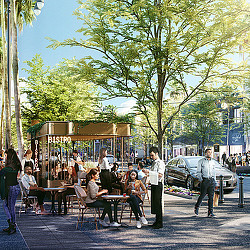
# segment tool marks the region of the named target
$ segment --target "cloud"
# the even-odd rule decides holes
[[[136,101],[131,99],[132,100],[129,100],[120,104],[120,105],[117,109],[118,114],[125,115],[125,114],[133,112],[133,108],[136,104]]]

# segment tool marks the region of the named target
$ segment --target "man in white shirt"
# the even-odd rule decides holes
[[[216,182],[215,163],[215,162],[212,158],[212,150],[210,149],[206,149],[205,152],[205,158],[202,158],[198,163],[197,172],[197,176],[201,183],[200,186],[200,191],[201,193],[195,205],[194,213],[198,216],[198,211],[204,197],[208,194],[208,217],[214,217],[213,210],[213,199]]]
[[[151,185],[151,213],[156,215],[156,219],[155,221],[151,226],[155,229],[159,229],[163,227],[162,206],[162,195],[164,180],[165,165],[163,161],[159,158],[159,151],[157,147],[151,147],[149,151],[150,155],[150,157],[153,161],[150,171],[146,169],[142,169],[144,173],[150,173],[148,174],[156,177],[154,179],[158,180],[157,183],[152,184],[153,180],[150,179]]]
[[[43,202],[45,195],[45,191],[43,187],[38,187],[35,178],[32,174],[32,169],[30,166],[26,166],[24,170],[25,174],[22,176],[21,180],[24,187],[27,193],[27,194],[35,196],[37,196],[38,202],[37,209],[37,213],[42,214],[47,214],[47,213],[44,208],[43,203]],[[38,206],[40,207],[40,211],[39,212]]]

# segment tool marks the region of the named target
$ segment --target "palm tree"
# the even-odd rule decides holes
[[[10,6],[11,11],[12,41],[12,47],[13,59],[12,63],[13,75],[14,88],[15,110],[17,136],[19,156],[22,160],[24,152],[24,146],[22,129],[21,114],[20,96],[19,83],[19,71],[18,60],[17,37],[17,26],[21,31],[24,23],[31,24],[34,19],[34,15],[33,8],[34,4],[32,0],[12,0]]]
[[[6,148],[10,147],[12,145],[11,134],[11,127],[9,103],[8,87],[7,76],[7,60],[6,45],[5,32],[6,28],[5,19],[4,4],[4,0],[1,0],[1,18],[2,38],[2,47],[3,51],[2,64],[2,81],[4,93],[2,97],[3,98],[4,98],[5,109],[6,119]],[[1,122],[3,118],[3,113],[2,111]],[[1,124],[1,128],[3,124],[3,122],[2,121]]]

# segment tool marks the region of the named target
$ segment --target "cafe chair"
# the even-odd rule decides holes
[[[68,212],[71,208],[71,213],[73,214],[74,205],[74,201],[77,196],[73,194],[72,195],[68,195],[67,194],[66,199],[68,206]]]
[[[87,196],[87,195],[84,189],[78,185],[75,185],[74,187],[78,203],[78,216],[77,220],[76,229],[78,229],[79,222],[81,225],[81,229],[83,222],[89,222],[86,220],[84,221],[84,215],[88,212],[86,211],[91,211],[91,212],[94,217],[94,221],[96,226],[96,230],[98,230],[98,228],[97,221],[98,223],[97,216],[97,209],[95,208],[91,208],[87,207],[85,200]],[[98,216],[100,219],[100,214],[98,209]]]
[[[143,180],[141,180],[144,185],[146,189],[145,199],[147,196],[147,199],[150,205],[150,200],[148,192],[149,184],[149,180],[148,176],[146,176],[141,179]]]
[[[21,192],[21,203],[19,211],[19,218],[20,216],[22,211],[23,205],[25,209],[25,213],[27,213],[27,211],[28,207],[32,206],[34,213],[35,211],[36,204],[37,202],[37,198],[36,196],[32,196],[28,195],[25,189],[21,180],[19,180],[19,184]]]

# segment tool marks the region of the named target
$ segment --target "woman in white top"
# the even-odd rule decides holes
[[[101,148],[100,151],[98,161],[98,166],[100,170],[100,178],[102,189],[107,189],[110,194],[112,191],[111,171],[111,167],[109,163],[107,157],[106,159],[107,153],[107,149],[105,148]]]
[[[32,176],[34,172],[34,160],[30,157],[32,157],[32,150],[28,149],[24,155],[24,157],[22,161],[21,162],[22,168],[21,172],[21,176],[25,175],[24,174],[24,170],[26,166],[27,166],[31,167],[32,171]]]

